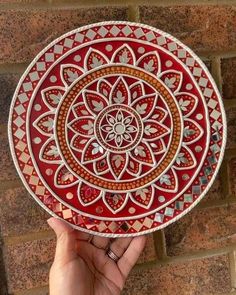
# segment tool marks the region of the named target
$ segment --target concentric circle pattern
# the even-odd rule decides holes
[[[170,35],[145,25],[125,22],[105,22],[79,28],[55,40],[36,57],[22,77],[16,90],[12,104],[9,122],[9,135],[12,154],[18,171],[26,187],[42,207],[52,214],[61,217],[78,229],[92,233],[107,236],[133,236],[154,231],[164,227],[189,211],[206,194],[216,175],[223,156],[226,136],[225,114],[220,96],[213,80],[206,68],[200,60],[192,51]]]

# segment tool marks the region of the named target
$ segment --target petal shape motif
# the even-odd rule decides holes
[[[69,86],[83,74],[84,72],[82,68],[72,64],[64,64],[62,65],[61,66],[61,78],[65,86]]]
[[[159,77],[172,92],[176,92],[179,91],[182,85],[183,76],[182,72],[177,71],[173,70],[169,70],[162,72],[160,76]]]
[[[85,146],[89,140],[89,138],[87,137],[75,134],[72,139],[70,143],[70,145],[73,149],[77,151],[82,152]]]
[[[62,97],[65,92],[65,89],[62,87],[56,86],[58,87],[49,87],[43,90],[42,90],[41,94],[44,102],[50,109],[55,109],[58,105]]]
[[[114,52],[112,57],[111,60],[112,63],[119,63],[135,65],[135,56],[133,51],[130,47],[129,45],[125,44],[120,47]]]
[[[144,87],[142,82],[138,81],[139,82],[136,82],[129,87],[130,89],[131,101],[133,101],[138,98],[142,96],[144,96],[145,92]]]
[[[148,143],[146,142],[140,142],[139,145],[136,146],[135,149],[130,152],[131,157],[136,160],[143,164],[151,166],[155,165],[156,162],[151,149]]]
[[[72,108],[73,112],[75,116],[76,117],[81,118],[79,117],[90,116],[92,115],[89,111],[86,106],[83,102],[82,102],[75,104]]]
[[[166,151],[166,147],[164,142],[162,138],[155,140],[151,142],[150,141],[150,146],[154,154],[160,154],[165,152]]]
[[[109,152],[108,158],[108,162],[110,167],[110,171],[111,171],[115,179],[120,179],[125,171],[127,166],[128,161],[128,157],[126,153],[121,153],[121,154]]]
[[[152,51],[154,52],[149,52],[141,56],[137,62],[137,66],[142,68],[149,72],[150,72],[155,75],[159,74],[161,70],[161,63],[159,55],[156,51]]]
[[[108,104],[106,98],[96,92],[92,91],[87,91],[87,90],[83,92],[84,101],[86,105],[86,106],[90,112],[96,115],[102,111]]]
[[[184,116],[189,116],[193,113],[196,108],[198,100],[198,98],[194,95],[189,93],[181,92],[182,93],[177,93],[176,96],[175,96],[179,104],[179,106]]]
[[[49,138],[43,145],[40,151],[39,156],[40,160],[47,163],[59,163],[62,161],[60,155],[55,141],[53,138]]]
[[[135,100],[131,105],[134,109],[138,112],[142,119],[145,119],[151,115],[155,107],[157,98],[157,94],[150,94],[141,97]]]
[[[109,210],[115,214],[123,209],[127,202],[128,197],[126,193],[112,193],[106,192],[103,199],[105,204]]]
[[[82,182],[80,182],[80,183],[78,186],[77,195],[80,202],[81,204],[82,202],[83,206],[87,206],[90,205],[95,202],[99,199],[100,199],[102,195],[102,191],[101,191],[86,184]]]
[[[78,133],[83,136],[86,136],[91,137],[94,133],[94,119],[91,117],[83,117],[81,118],[77,118],[72,121],[69,125],[69,126],[74,132]]]
[[[77,178],[68,170],[64,164],[60,166],[59,166],[55,174],[54,179],[54,183],[56,187],[63,188],[69,187],[75,185],[75,183],[79,182],[78,178]]]
[[[143,138],[144,138],[148,141],[152,141],[158,138],[160,138],[168,134],[170,131],[166,126],[161,123],[159,123],[154,120],[146,120],[144,124],[144,129]]]
[[[145,208],[146,209],[150,208],[153,202],[155,190],[153,186],[146,186],[148,187],[141,188],[137,190],[134,192],[130,193],[130,196],[133,202],[141,207]]]
[[[190,144],[196,142],[203,134],[204,133],[203,130],[200,125],[196,122],[190,119],[185,119],[184,122],[183,142],[187,143],[185,144]]]
[[[130,95],[129,88],[127,84],[123,78],[121,77],[120,79],[119,77],[113,86],[110,95],[110,99],[109,97],[110,104],[124,104],[128,105],[130,102]]]
[[[84,60],[84,67],[87,71],[88,70],[94,69],[105,64],[109,63],[109,61],[107,57],[101,52],[95,49],[91,48],[90,48],[87,53]]]
[[[107,157],[103,157],[105,158],[100,159],[93,163],[93,167],[95,172],[97,175],[101,175],[107,173],[109,170],[110,169],[107,162]]]
[[[47,113],[42,115],[36,119],[33,124],[36,129],[42,134],[47,136],[51,136],[53,134],[54,120],[55,114],[51,112],[49,112]]]
[[[197,163],[194,155],[190,149],[186,146],[182,146],[179,153],[176,158],[176,160],[173,166],[174,168],[178,170],[182,170],[191,169],[195,167]]]
[[[140,175],[141,171],[141,164],[139,162],[132,158],[129,158],[128,164],[127,167],[127,172],[133,176],[135,176],[135,177]]]
[[[178,187],[179,185],[177,176],[175,170],[172,168],[165,172],[165,174],[160,177],[155,183],[155,187],[166,192],[176,192],[178,191]]]
[[[167,111],[160,107],[156,107],[149,118],[156,121],[161,122],[163,122],[167,116],[168,115]]]
[[[108,99],[112,88],[112,85],[107,81],[103,79],[102,79],[98,81],[97,88],[97,92],[101,94]]]
[[[104,158],[106,156],[106,152],[102,146],[98,143],[96,139],[92,138],[87,143],[82,154],[82,157],[81,162],[85,164],[88,163],[90,163],[96,160]]]

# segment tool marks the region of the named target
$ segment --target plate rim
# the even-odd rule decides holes
[[[123,21],[102,21],[79,27],[61,35],[53,40],[36,55],[27,67],[19,80],[11,101],[7,127],[9,147],[14,164],[18,174],[25,187],[33,199],[47,212],[52,216],[63,220],[75,229],[94,235],[105,237],[133,237],[151,233],[164,228],[173,223],[181,218],[194,208],[204,197],[207,194],[219,172],[223,160],[226,147],[227,137],[227,126],[226,113],[223,102],[223,99],[217,85],[210,72],[204,63],[193,50],[178,39],[172,35],[168,33],[149,25],[137,22]],[[31,189],[25,179],[18,163],[14,148],[12,128],[12,114],[14,109],[14,105],[17,98],[18,92],[25,78],[38,59],[49,49],[58,42],[66,38],[66,37],[84,30],[98,26],[102,26],[105,25],[125,25],[142,27],[160,34],[163,36],[168,38],[179,44],[190,53],[195,60],[199,63],[200,67],[204,70],[216,93],[221,110],[223,130],[222,143],[219,158],[213,174],[210,180],[204,190],[190,206],[182,212],[163,224],[150,229],[144,230],[140,232],[119,234],[120,233],[104,233],[83,228],[71,223],[60,217],[46,206],[35,194]]]

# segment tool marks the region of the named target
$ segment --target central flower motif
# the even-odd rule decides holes
[[[127,106],[116,104],[106,108],[99,114],[95,123],[95,133],[98,140],[102,146],[111,151],[126,151],[137,145],[142,134],[143,124],[141,118],[135,110]]]
[[[134,136],[137,132],[137,127],[130,125],[133,123],[134,117],[135,116],[129,115],[126,116],[126,114],[124,111],[120,110],[114,115],[106,113],[106,120],[108,124],[105,124],[101,126],[101,130],[105,132],[106,135],[104,139],[107,142],[114,141],[116,146],[119,147],[123,145],[127,146],[127,142],[129,144],[133,141],[134,137]]]

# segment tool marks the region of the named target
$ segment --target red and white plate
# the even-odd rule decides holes
[[[16,90],[11,107],[9,123],[9,135],[12,154],[19,174],[26,187],[38,203],[52,215],[61,217],[78,229],[91,233],[106,236],[133,236],[151,232],[164,227],[181,217],[197,204],[209,189],[216,175],[223,156],[226,138],[226,125],[223,104],[216,86],[206,67],[192,51],[172,36],[149,26],[135,23],[113,21],[89,25],[70,32],[55,40],[34,59],[22,77]]]

